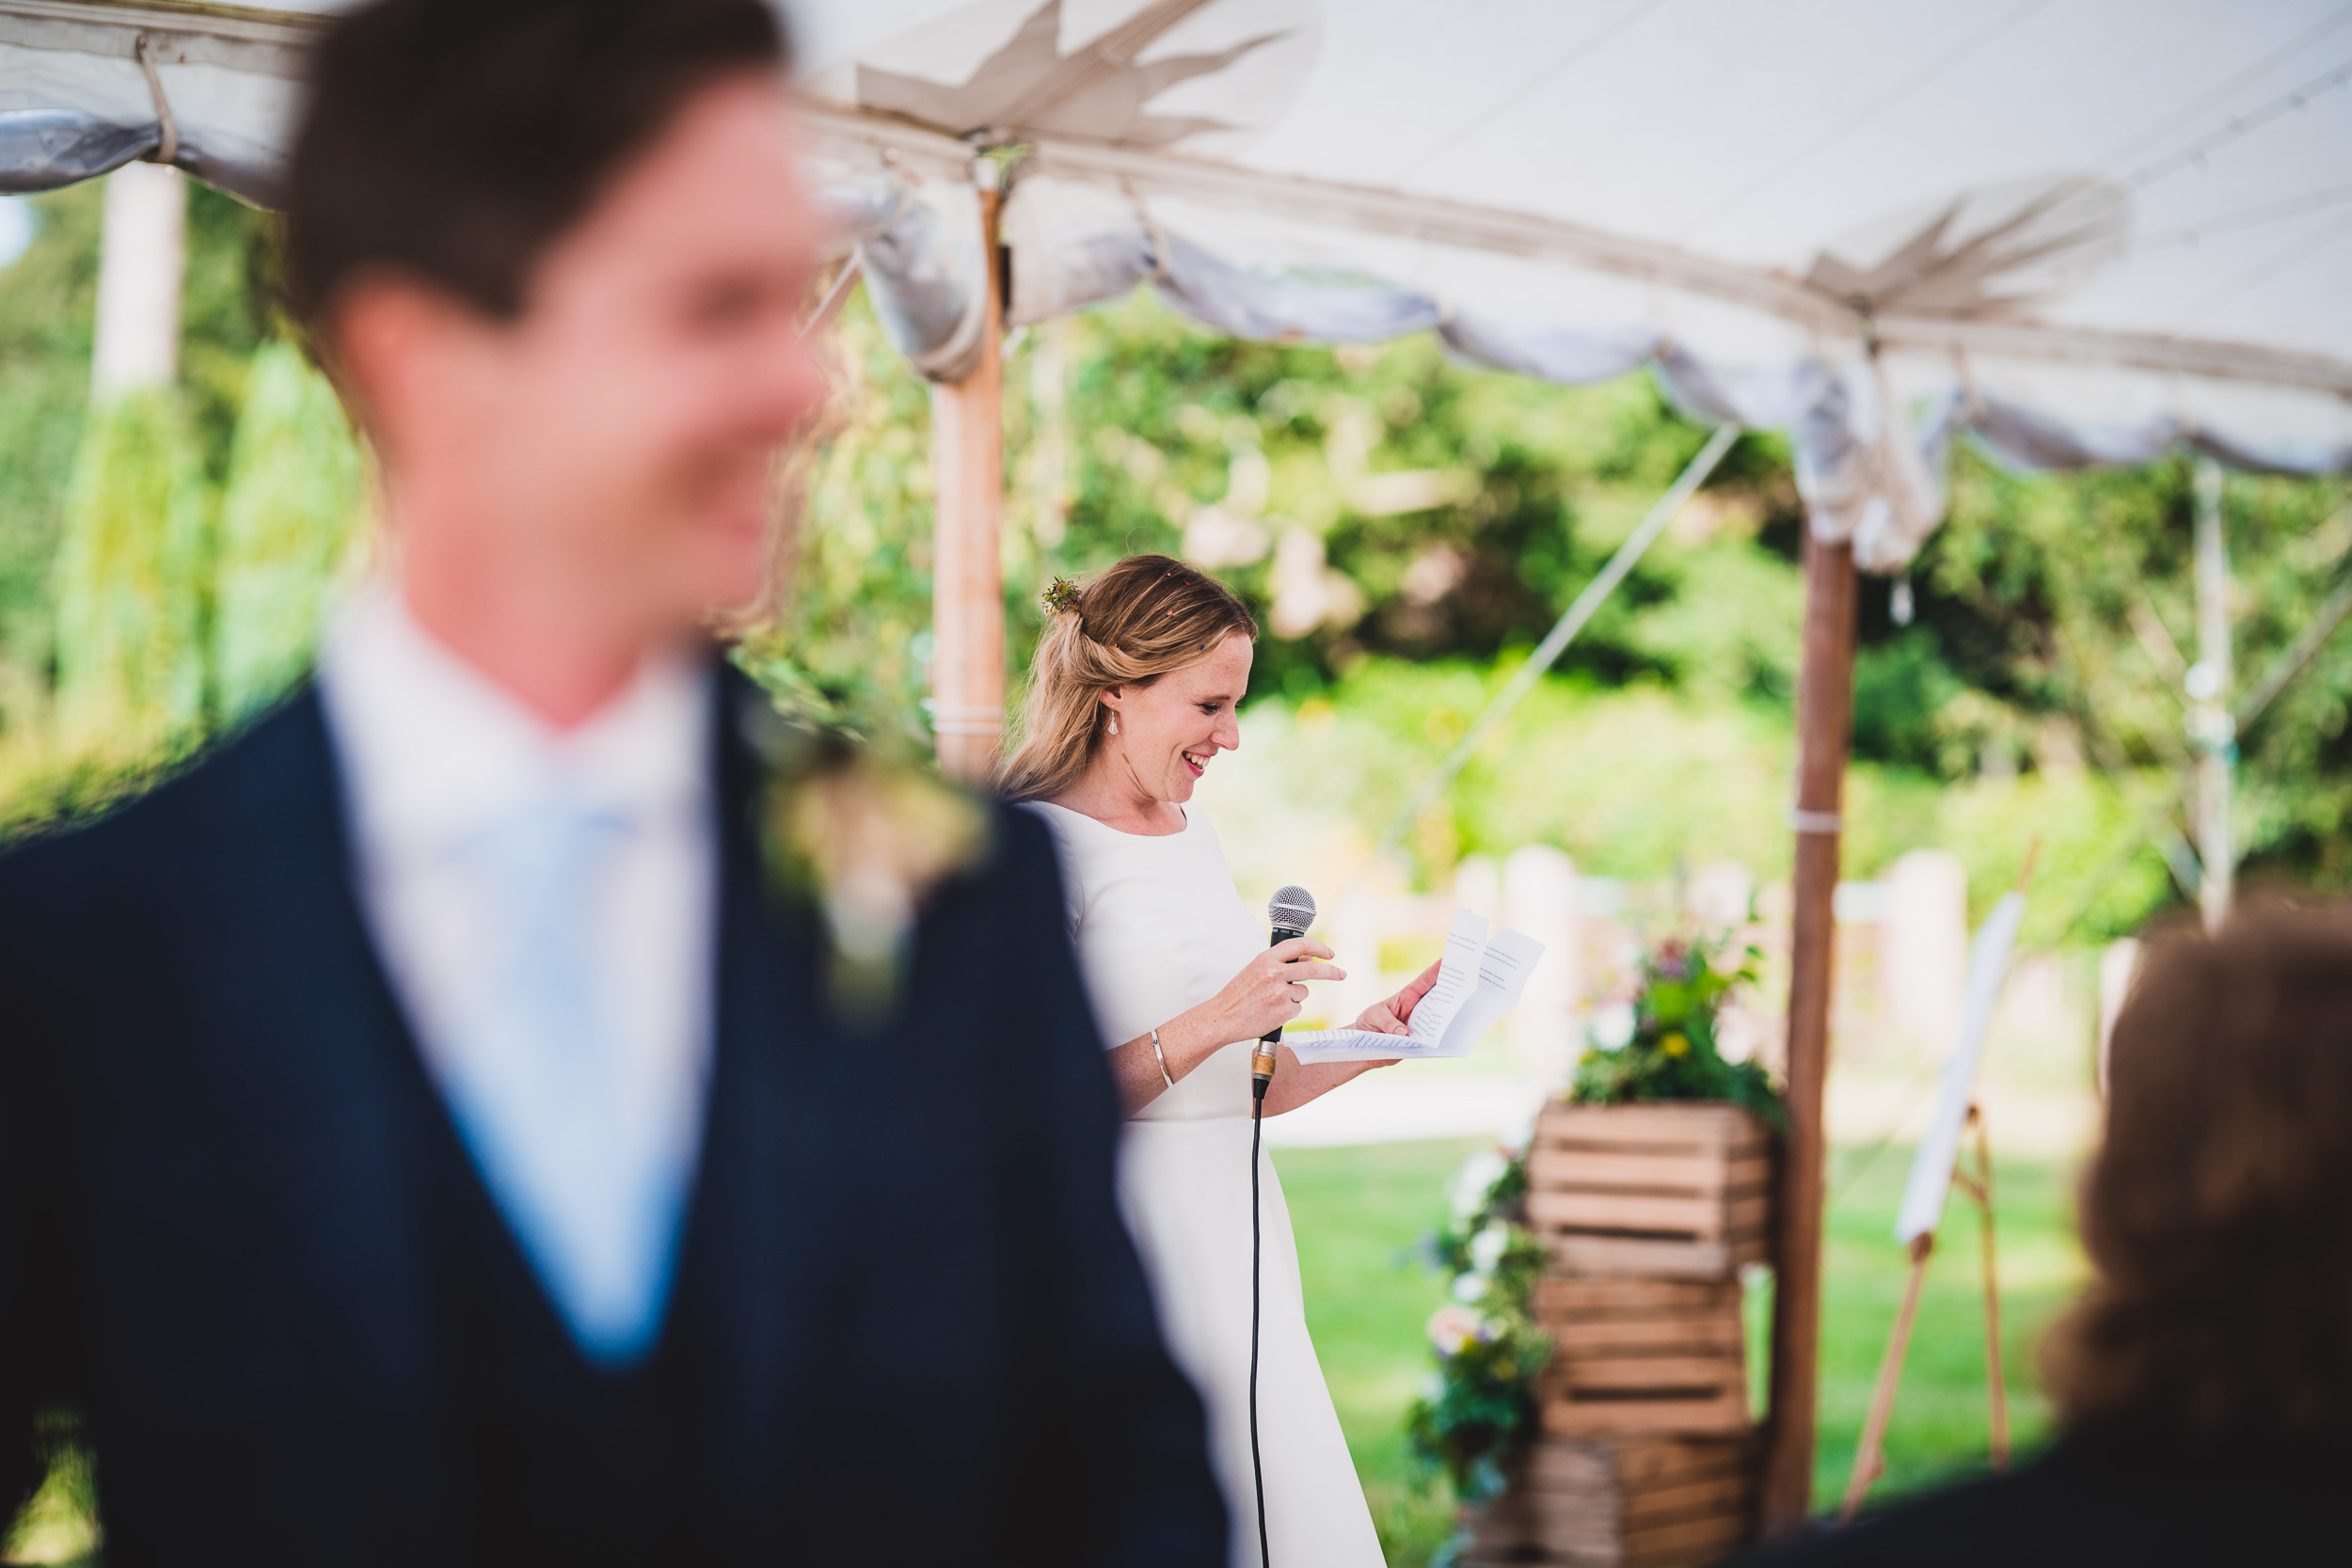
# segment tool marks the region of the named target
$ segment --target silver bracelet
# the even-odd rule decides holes
[[[1167,1088],[1172,1089],[1174,1085],[1173,1078],[1169,1072],[1157,1028],[1153,1027],[1150,1032],[1153,1052]]]

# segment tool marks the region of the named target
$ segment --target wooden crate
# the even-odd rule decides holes
[[[1556,1276],[1539,1281],[1535,1303],[1537,1321],[1553,1338],[1555,1350],[1539,1386],[1542,1430],[1558,1437],[1610,1435],[1734,1435],[1750,1429],[1741,1290],[1737,1280],[1703,1281]]]
[[[1752,1438],[1723,1439],[1538,1440],[1515,1470],[1509,1489],[1483,1511],[1468,1511],[1472,1540],[1462,1560],[1480,1568],[1515,1564],[1556,1565],[1560,1568],[1705,1568],[1734,1554],[1754,1539],[1756,1455]]]
[[[1774,1151],[1772,1136],[1762,1122],[1738,1107],[1717,1102],[1610,1106],[1547,1105],[1539,1117],[1529,1153],[1527,1210],[1530,1225],[1550,1246],[1554,1269],[1562,1274],[1724,1280],[1748,1262],[1767,1260],[1771,1246]]]

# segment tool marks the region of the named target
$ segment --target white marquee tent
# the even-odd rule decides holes
[[[2352,467],[2352,6],[2334,0],[795,0],[818,178],[894,340],[941,388],[941,640],[946,719],[992,739],[1002,686],[994,555],[999,290],[1018,324],[1152,285],[1205,325],[1242,337],[1369,341],[1433,328],[1466,359],[1565,382],[1599,381],[1646,364],[1695,417],[1788,432],[1813,526],[1799,791],[1798,948],[1788,1050],[1792,1117],[1769,1509],[1783,1522],[1805,1506],[1819,1250],[1820,1099],[1855,569],[1899,571],[1941,516],[1943,451],[1963,432],[2020,466],[2142,462],[2181,442],[2236,467],[2311,474]],[[151,157],[262,202],[278,179],[305,36],[330,0],[257,6],[0,0],[0,190],[45,189]],[[1001,206],[986,149],[1020,148]],[[1009,282],[982,236],[1000,224]]]
[[[938,378],[955,380],[977,353],[980,242],[967,170],[974,144],[1026,145],[1003,217],[1016,324],[1118,294],[1147,279],[1205,325],[1242,336],[1369,341],[1433,327],[1468,358],[1569,382],[1605,378],[1649,362],[1694,414],[1789,431],[1819,531],[1852,541],[1864,568],[1899,568],[1937,518],[1940,445],[1964,428],[2010,461],[2043,465],[2140,461],[2184,440],[2238,466],[2313,473],[2352,466],[2352,8],[2326,0],[1978,0],[1938,5],[1841,0],[1492,0],[1442,7],[1350,0],[808,0],[793,9],[819,119],[819,158],[903,348]],[[282,158],[305,14],[333,0],[253,7],[8,0],[0,4],[0,184],[22,191],[83,178],[156,150],[168,104],[179,163],[199,177],[265,200]]]

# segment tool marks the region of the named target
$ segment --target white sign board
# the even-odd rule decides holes
[[[1946,1066],[1934,1118],[1917,1148],[1895,1228],[1896,1239],[1906,1246],[1939,1226],[1995,1004],[2003,987],[2025,909],[2024,895],[2012,891],[1999,902],[1979,929],[1972,945],[1960,1030]]]

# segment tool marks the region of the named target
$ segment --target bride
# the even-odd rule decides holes
[[[1120,1156],[1120,1200],[1152,1281],[1167,1338],[1207,1406],[1211,1448],[1230,1513],[1234,1568],[1261,1561],[1249,1424],[1251,1041],[1297,1016],[1310,979],[1343,979],[1327,947],[1303,936],[1268,948],[1265,923],[1239,898],[1207,816],[1186,804],[1211,759],[1240,745],[1235,712],[1248,686],[1257,624],[1224,586],[1168,557],[1127,558],[1084,587],[1058,583],[1046,597],[1050,617],[1034,661],[1021,744],[1001,775],[1009,798],[1033,803],[1053,827],[1064,852],[1071,927],[1128,1123]],[[1267,1555],[1278,1568],[1381,1568],[1382,1553],[1307,1331],[1292,1228],[1271,1161],[1261,1152],[1263,1285],[1258,1402]],[[1263,1110],[1269,1116],[1295,1109],[1382,1062],[1304,1066],[1284,1049]],[[1401,1035],[1434,969],[1355,1024]]]

